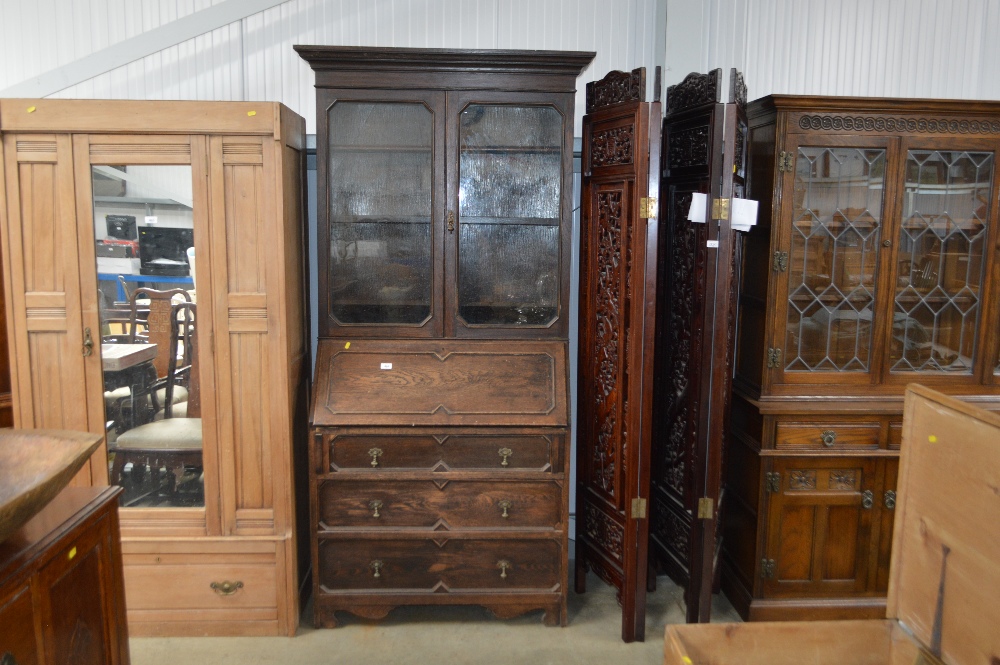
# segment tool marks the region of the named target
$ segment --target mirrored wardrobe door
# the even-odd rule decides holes
[[[81,242],[93,259],[81,263],[81,279],[86,316],[93,319],[94,354],[99,358],[100,381],[90,380],[90,419],[100,422],[107,441],[106,467],[108,482],[123,486],[122,507],[143,510],[187,509],[193,524],[205,525],[206,488],[215,485],[206,442],[204,419],[204,377],[210,314],[211,281],[206,276],[208,235],[204,170],[195,165],[205,164],[205,141],[200,137],[138,137],[126,143],[121,137],[78,137],[78,149],[87,149],[86,180],[81,177],[84,166],[77,154],[77,178],[80,200],[87,194],[89,206],[80,222],[92,235],[81,230]]]

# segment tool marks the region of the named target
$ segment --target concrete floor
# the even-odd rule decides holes
[[[553,665],[557,664],[616,663],[632,665],[662,663],[664,625],[684,622],[682,591],[665,577],[659,578],[657,591],[647,597],[646,642],[626,644],[620,640],[620,611],[613,589],[590,574],[586,594],[579,595],[569,590],[567,628],[548,628],[541,624],[541,612],[535,612],[510,620],[499,620],[480,607],[398,608],[382,621],[366,621],[345,613],[337,613],[341,623],[337,629],[319,630],[311,628],[311,609],[295,638],[132,638],[131,643],[132,665],[245,665],[284,664],[293,665],[332,664],[343,665],[508,664]],[[713,599],[713,621],[739,621],[739,617],[721,594]]]

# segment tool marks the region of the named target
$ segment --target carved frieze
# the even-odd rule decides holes
[[[798,123],[801,129],[809,130],[889,132],[965,134],[1000,134],[1000,120],[977,120],[942,118],[898,118],[878,116],[807,115],[801,116]]]
[[[591,167],[597,167],[628,164],[633,163],[633,145],[634,125],[629,125],[596,132],[592,133],[591,152]]]
[[[612,402],[612,408],[605,412],[598,430],[593,453],[593,475],[597,485],[611,497],[615,496],[615,470],[617,457],[617,447],[615,439],[615,434],[617,423],[615,406]]]
[[[586,112],[590,113],[601,108],[631,101],[644,101],[645,95],[645,68],[638,68],[629,72],[611,71],[601,80],[588,83],[586,87]]]
[[[598,547],[606,554],[619,561],[623,558],[624,528],[595,506],[588,503],[585,505],[584,522],[584,532],[593,545]]]
[[[721,69],[715,69],[707,74],[691,73],[679,84],[669,87],[667,91],[666,106],[666,113],[669,114],[711,103],[717,103],[720,99]]]
[[[671,133],[668,138],[668,166],[672,169],[682,167],[691,167],[704,166],[708,164],[709,154],[708,141],[709,131],[707,126],[698,126]],[[684,219],[688,216],[686,209],[679,219]]]
[[[817,487],[817,472],[814,470],[791,470],[789,478],[789,490],[815,490]]]
[[[853,470],[836,470],[829,473],[829,489],[834,490],[853,490],[857,489],[857,473]]]

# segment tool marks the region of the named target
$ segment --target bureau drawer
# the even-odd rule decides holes
[[[547,471],[560,468],[562,436],[491,434],[452,434],[443,432],[414,435],[394,434],[344,434],[335,432],[325,438],[329,463],[328,470],[334,472],[344,469],[383,470],[430,470],[442,468],[453,469],[530,470]]]
[[[451,539],[444,541],[406,539],[374,540],[363,539],[349,540],[320,539],[319,544],[319,586],[325,591],[381,590],[386,591],[397,590],[433,592],[483,589],[494,590],[542,590],[550,592],[561,587],[562,548],[557,541],[545,539]]]
[[[562,506],[562,487],[554,481],[477,481],[455,480],[356,481],[339,479],[320,481],[318,488],[318,513],[321,529],[344,527],[401,527],[434,528],[441,521],[454,528],[552,527],[564,521]]]
[[[775,447],[781,449],[815,449],[819,450],[840,449],[858,450],[863,449],[879,449],[882,428],[880,422],[817,422],[783,421],[776,424]]]

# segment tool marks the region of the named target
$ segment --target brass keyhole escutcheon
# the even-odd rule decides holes
[[[821,437],[823,445],[827,447],[830,447],[834,445],[836,440],[836,432],[832,430],[825,430],[821,432]]]
[[[383,507],[383,501],[375,499],[369,502],[369,508],[373,511],[372,518],[379,518],[380,516],[379,510]]]
[[[244,583],[241,581],[232,582],[227,580],[222,582],[212,582],[210,586],[218,595],[225,596],[232,595],[244,587]]]
[[[499,560],[496,565],[501,571],[500,578],[505,580],[508,576],[507,572],[508,570],[513,568],[510,562],[506,560]]]
[[[368,453],[372,458],[370,464],[373,468],[380,466],[378,460],[379,456],[383,455],[383,451],[379,448],[375,447],[369,450]]]
[[[455,216],[454,212],[449,210],[446,216],[447,228],[448,232],[454,232],[455,228]]]
[[[498,454],[502,457],[501,466],[506,467],[509,465],[508,458],[512,456],[513,452],[510,448],[505,447],[498,449]]]
[[[888,490],[884,492],[884,504],[887,509],[892,510],[895,508],[896,502],[896,492],[893,490]]]
[[[862,507],[867,510],[872,508],[874,504],[874,493],[870,490],[865,490],[862,494]]]
[[[86,327],[84,330],[84,338],[82,355],[85,357],[89,357],[93,354],[94,344],[90,327]]]
[[[369,565],[373,572],[373,578],[381,578],[381,571],[384,565],[383,561],[377,560],[373,560]]]
[[[512,506],[511,501],[505,499],[499,501],[497,505],[502,511],[501,518],[510,518],[509,511]]]

